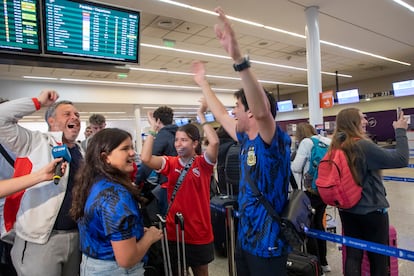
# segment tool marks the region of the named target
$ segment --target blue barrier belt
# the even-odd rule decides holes
[[[380,254],[403,259],[411,261],[414,261],[414,251],[407,250],[376,243],[345,236],[335,234],[314,229],[305,229],[307,236],[337,243],[352,247],[359,249],[368,251]]]
[[[314,229],[305,228],[305,232],[307,236],[341,244],[359,249],[393,257],[395,257],[411,261],[414,261],[414,251],[399,248],[376,243],[345,236],[340,235],[322,231]],[[219,211],[225,214],[225,209],[224,207],[211,204],[211,208]],[[234,210],[233,217],[239,217],[240,213]]]
[[[414,182],[414,178],[407,177],[403,177],[387,176],[383,176],[383,180],[389,181],[393,181],[408,182]]]

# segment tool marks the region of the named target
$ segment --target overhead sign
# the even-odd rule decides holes
[[[330,91],[326,91],[319,93],[319,96],[320,108],[328,108],[333,107],[333,90],[328,90]]]

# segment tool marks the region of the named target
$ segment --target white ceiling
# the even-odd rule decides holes
[[[305,10],[308,6],[319,6],[319,18],[320,39],[408,63],[414,64],[414,37],[412,29],[414,25],[414,13],[398,5],[391,0],[266,0],[258,1],[236,0],[180,0],[180,2],[208,10],[212,10],[219,5],[230,15],[303,35],[305,34],[306,17]],[[205,14],[155,0],[106,0],[101,2],[142,11],[141,34],[141,43],[163,46],[163,39],[174,40],[176,48],[226,55],[214,35],[213,27],[218,21],[216,16]],[[254,60],[306,68],[305,39],[295,37],[235,22],[234,27],[239,38],[240,47]],[[352,75],[352,78],[339,78],[339,83],[344,84],[413,70],[413,66],[407,66],[322,44],[321,49],[321,71]],[[86,79],[195,86],[191,76],[134,71],[130,71],[126,79],[119,80],[116,72],[112,72],[0,64],[0,79],[21,79],[22,75],[57,77],[73,77]],[[229,60],[150,48],[146,46],[141,46],[141,68],[189,72],[192,60],[201,59],[207,62],[208,74],[237,77]],[[258,79],[290,83],[308,84],[306,72],[252,63]],[[215,78],[210,80],[213,87],[238,89],[240,82]],[[306,91],[306,88],[291,86],[279,85],[280,95]],[[327,88],[335,88],[335,76],[322,75],[322,87]],[[263,85],[270,90],[276,90],[276,84]],[[155,105],[168,104],[168,99],[161,99]],[[82,108],[98,110],[94,105],[87,105]],[[408,0],[409,4],[414,5],[414,0]]]

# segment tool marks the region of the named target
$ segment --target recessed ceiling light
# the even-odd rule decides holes
[[[395,0],[393,1],[400,5],[408,9],[412,12],[414,12],[414,7],[404,1],[400,0]]]

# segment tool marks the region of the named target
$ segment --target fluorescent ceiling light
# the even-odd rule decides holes
[[[402,64],[402,65],[411,66],[411,64],[410,63],[404,62],[397,60],[385,57],[368,52],[345,46],[344,46],[326,41],[322,40],[319,41],[321,42],[319,43],[328,45],[342,49],[354,52],[361,54],[370,56],[376,58],[392,62]]]
[[[176,111],[172,112],[175,114],[173,115],[184,114],[193,114],[197,112],[197,110],[192,110],[194,111]],[[174,106],[174,110],[176,109]]]
[[[44,117],[42,116],[34,115],[30,115],[28,116],[24,116],[24,118],[29,119],[44,119]]]
[[[106,111],[90,111],[86,112],[78,112],[81,114],[125,114],[128,112],[113,111],[114,112]]]
[[[58,80],[66,82],[79,82],[81,83],[100,84],[125,85],[130,86],[134,86],[155,87],[171,89],[180,89],[195,90],[199,90],[201,89],[197,86],[184,86],[174,85],[152,84],[141,83],[125,82],[108,81],[96,80],[80,79],[64,78],[54,78],[54,80]],[[222,88],[212,88],[213,91],[228,92],[233,92],[238,89]],[[36,76],[23,76],[23,78],[38,79],[43,81],[44,77]]]
[[[194,110],[196,111],[200,108],[198,107],[174,107],[175,110]],[[158,106],[144,106],[141,108],[146,109],[151,109],[158,108]]]
[[[369,56],[380,59],[408,66],[412,65],[409,63],[389,58],[371,53],[353,48],[322,40],[320,40],[320,43],[346,50]],[[228,15],[226,16],[231,20],[261,28],[264,28],[273,31],[289,35],[300,38],[306,39],[306,36],[297,33],[291,32],[270,26],[267,26],[263,24],[251,21],[246,20]],[[161,2],[193,10],[197,11],[211,15],[217,16],[217,13],[204,9],[199,8],[178,2],[169,0],[158,0]],[[393,0],[397,3],[413,11],[411,8],[414,8],[401,0]]]
[[[150,44],[142,43],[143,44],[139,44],[144,47],[160,49],[165,50],[178,52],[192,54],[199,56],[202,55],[202,56],[206,56],[218,58],[230,60],[231,58],[227,56],[208,53],[190,50],[175,48],[173,48],[162,46]],[[307,68],[291,66],[287,65],[273,63],[261,61],[250,59],[250,62],[254,64],[254,63],[268,66],[283,68],[286,69],[302,71],[307,72],[308,70]],[[338,76],[350,78],[353,76],[342,74],[338,74]],[[336,73],[326,72],[321,72],[322,74],[331,75],[336,75]],[[138,68],[134,67],[130,67],[130,69],[135,70],[141,70]],[[155,71],[155,69],[154,68],[154,72],[159,72],[164,70]],[[191,74],[189,73],[179,73],[182,74]],[[163,71],[166,72],[173,72],[171,71]]]
[[[46,80],[58,80],[58,78],[47,77],[31,76],[23,76],[23,78],[30,79]]]
[[[406,8],[412,12],[414,12],[414,7],[407,3],[401,0],[392,0],[396,3]]]
[[[184,75],[193,76],[194,74],[186,72],[175,71],[163,70],[155,69],[151,69],[135,67],[130,67],[131,70],[160,73]],[[274,81],[262,80],[257,80],[261,83],[276,84],[280,84],[288,86],[307,87],[307,85],[305,84],[290,83]],[[223,79],[234,80],[240,81],[242,79],[238,77],[233,77],[217,75],[212,75],[206,74],[206,77],[211,78]],[[346,77],[352,77],[352,76],[341,74],[337,74]]]
[[[277,84],[289,86],[308,87],[308,85],[304,84],[298,84],[282,82],[272,81],[258,80],[260,84],[261,83],[274,84],[278,85]]]
[[[163,50],[179,52],[191,54],[200,55],[206,56],[213,57],[230,60],[231,58],[227,56],[214,54],[196,51],[168,47],[150,44],[142,43],[139,45],[145,47],[160,49]]]

